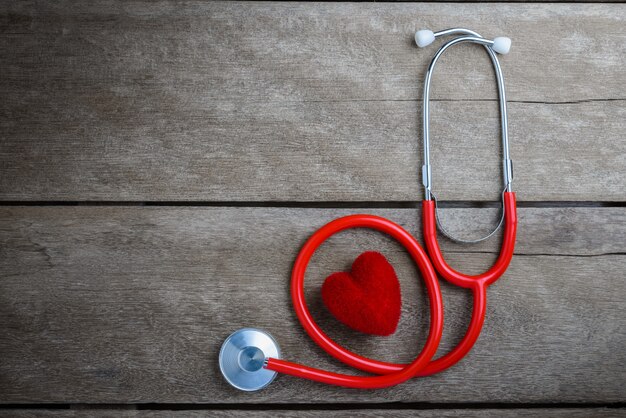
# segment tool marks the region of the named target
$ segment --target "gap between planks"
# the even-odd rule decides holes
[[[419,208],[422,200],[414,201],[327,201],[317,202],[295,201],[165,201],[87,201],[0,201],[0,207],[20,207],[72,206],[101,207],[106,206],[135,207],[139,206],[174,207],[206,207],[277,208],[328,209],[406,209]],[[517,208],[595,208],[626,207],[626,202],[613,201],[517,201]],[[438,201],[438,206],[442,208],[501,208],[501,202],[485,201]]]
[[[176,416],[209,417],[237,416],[256,417],[306,417],[329,416],[377,417],[384,416],[415,417],[519,417],[539,416],[568,417],[621,417],[625,413],[623,408],[596,406],[574,405],[559,406],[551,405],[542,406],[528,405],[501,408],[497,405],[484,408],[468,407],[435,409],[435,405],[428,405],[424,408],[412,408],[411,404],[394,404],[390,408],[389,404],[375,405],[371,408],[357,408],[351,404],[331,409],[321,409],[316,405],[308,405],[311,409],[304,409],[280,404],[274,409],[267,409],[258,405],[237,406],[232,409],[221,408],[209,409],[202,405],[187,404],[183,405],[160,404],[154,405],[80,405],[65,406],[46,409],[40,408],[7,410],[0,409],[0,416],[25,417],[46,417],[51,416],[74,417],[84,416],[95,417],[155,417],[155,418]]]

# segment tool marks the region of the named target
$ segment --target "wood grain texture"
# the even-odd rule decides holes
[[[216,355],[225,336],[244,325],[267,329],[277,338],[286,357],[333,370],[352,372],[329,358],[307,338],[294,317],[288,295],[288,276],[297,250],[314,229],[334,218],[354,211],[328,209],[115,207],[18,207],[0,209],[0,347],[0,402],[128,403],[149,402],[253,403],[414,402],[623,402],[626,371],[625,269],[625,208],[521,209],[518,252],[504,278],[489,289],[489,307],[484,330],[476,347],[464,361],[443,374],[379,391],[360,391],[334,388],[282,376],[265,390],[250,395],[233,390],[220,378]],[[330,239],[315,256],[307,274],[307,298],[318,322],[335,340],[364,355],[396,361],[410,361],[424,341],[428,326],[427,303],[415,269],[403,250],[387,238],[368,231],[348,231]],[[381,250],[395,266],[403,287],[403,312],[398,333],[389,338],[374,338],[349,332],[326,313],[317,294],[326,274],[345,269],[362,250]],[[466,328],[471,301],[468,293],[442,282],[447,320],[441,352],[458,342]],[[452,265],[476,274],[495,260],[493,242],[469,250],[446,242],[445,250]],[[495,213],[476,209],[446,210],[445,221],[453,230],[478,218],[476,234]],[[371,211],[395,220],[418,235],[420,214],[416,209]]]
[[[357,418],[394,417],[402,418],[407,417],[423,418],[490,417],[504,418],[527,417],[558,418],[591,418],[595,417],[608,418],[624,417],[626,410],[617,408],[530,408],[528,409],[457,409],[407,410],[389,409],[357,410],[268,410],[264,411],[244,410],[216,410],[196,411],[192,410],[176,411],[169,410],[162,411],[114,409],[108,410],[95,409],[73,410],[22,410],[0,411],[0,417],[27,418],[43,418],[47,417],[78,418],[83,417],[106,418],[147,418],[186,417],[193,418],[216,417],[284,418],[299,417],[305,418],[328,417],[353,417]]]
[[[423,4],[343,4],[192,2],[178,4],[98,1],[87,4],[37,2],[0,5],[0,61],[2,65],[0,115],[0,200],[322,201],[413,201],[421,198],[418,174],[421,163],[419,115],[422,77],[434,50],[420,51],[413,44],[412,35],[418,27],[440,28],[454,22],[490,35],[507,34],[513,38],[514,51],[502,59],[509,101],[512,156],[515,162],[515,187],[522,200],[626,200],[626,181],[620,169],[626,165],[625,121],[626,77],[625,9],[621,5]],[[433,160],[436,192],[445,200],[496,199],[500,186],[495,85],[486,55],[470,45],[443,57],[433,81]]]

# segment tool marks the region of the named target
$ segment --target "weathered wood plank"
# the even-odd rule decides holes
[[[626,181],[618,169],[626,164],[624,100],[626,96],[624,9],[621,5],[399,4],[187,3],[172,8],[166,3],[93,3],[82,3],[0,4],[0,60],[3,64],[0,111],[0,200],[65,200],[348,201],[415,200],[421,197],[418,174],[421,163],[419,114],[422,76],[433,51],[418,51],[410,37],[418,26],[440,27],[453,21],[490,34],[508,33],[518,49],[503,59],[510,103],[511,143],[516,172],[516,188],[523,200],[626,200]],[[452,200],[495,199],[499,187],[496,103],[476,102],[495,98],[495,85],[482,50],[468,47],[444,58],[435,76],[433,114],[433,151],[436,186],[441,198]]]
[[[278,402],[624,402],[626,325],[623,239],[626,226],[623,208],[553,209],[521,209],[518,253],[505,277],[490,289],[488,318],[477,346],[466,360],[442,375],[412,381],[392,389],[364,392],[334,388],[286,377],[278,378],[267,390],[247,395],[230,389],[218,374],[217,355],[221,342],[230,332],[244,325],[264,328],[276,336],[288,358],[336,370],[347,370],[325,356],[304,334],[295,319],[288,297],[288,276],[296,251],[314,228],[347,211],[256,208],[76,207],[2,208],[0,220],[0,336],[0,402],[178,402],[237,403]],[[426,300],[407,256],[397,245],[374,233],[355,231],[335,236],[316,254],[307,277],[307,297],[318,321],[332,337],[364,355],[408,362],[424,339],[427,326]],[[355,335],[336,323],[321,306],[317,292],[326,274],[346,268],[361,250],[382,250],[397,269],[403,288],[403,314],[398,333],[388,339]],[[470,300],[468,293],[443,283],[446,323],[442,351],[458,341],[466,326]],[[494,260],[493,247],[483,246],[475,254],[447,244],[446,250],[452,264],[474,274]],[[419,210],[376,210],[418,233]],[[476,210],[458,209],[459,222],[478,217]]]
[[[357,409],[349,410],[268,410],[264,411],[246,410],[185,410],[181,411],[171,410],[164,411],[116,409],[108,410],[93,409],[77,410],[20,410],[0,411],[0,417],[28,418],[51,417],[51,416],[72,418],[87,417],[103,418],[107,417],[122,418],[145,418],[186,417],[194,418],[213,417],[219,418],[223,417],[278,418],[301,417],[305,418],[322,417],[361,417],[365,418],[376,417],[409,417],[422,418],[485,417],[512,418],[516,417],[569,418],[584,418],[601,417],[605,418],[622,417],[626,414],[624,409],[614,408],[565,408],[491,409],[439,409],[421,410],[383,409],[361,410]]]
[[[414,201],[422,199],[421,179],[418,174],[422,161],[417,118],[418,105],[413,102],[349,102],[345,103],[269,104],[242,104],[232,113],[217,102],[188,112],[176,121],[163,114],[144,117],[131,112],[104,127],[88,118],[78,109],[82,104],[68,105],[75,110],[59,123],[58,108],[43,105],[24,108],[24,114],[4,124],[1,160],[0,197],[4,200],[152,200],[263,201],[270,200],[325,201]],[[514,186],[520,200],[626,200],[626,177],[619,168],[626,166],[626,109],[620,101],[564,105],[510,104],[511,151],[515,166]],[[448,200],[498,200],[501,183],[497,112],[495,104],[456,103],[433,104],[432,143],[433,182],[439,197]]]
[[[512,37],[514,51],[503,59],[510,101],[554,102],[607,99],[625,99],[623,82],[626,72],[623,68],[626,36],[622,31],[626,13],[620,4],[585,5],[489,4],[334,4],[227,2],[182,2],[174,8],[169,2],[137,1],[130,4],[119,1],[98,1],[80,4],[66,2],[2,3],[2,56],[5,67],[3,82],[27,91],[51,94],[75,89],[75,98],[86,102],[88,113],[96,106],[88,96],[101,99],[102,106],[114,111],[122,107],[147,111],[158,102],[174,106],[188,102],[203,104],[214,101],[274,102],[354,100],[414,100],[421,97],[420,80],[434,50],[419,51],[412,40],[417,28],[443,29],[452,22],[492,37],[502,35]],[[436,75],[433,99],[495,99],[496,92],[488,58],[479,48],[466,47],[444,58]],[[140,101],[138,88],[147,95]]]

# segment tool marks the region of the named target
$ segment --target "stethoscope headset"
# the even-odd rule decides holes
[[[223,344],[219,356],[220,369],[225,378],[232,386],[245,391],[254,391],[266,386],[280,373],[338,386],[367,389],[383,388],[399,384],[411,378],[435,374],[447,369],[462,359],[470,350],[479,336],[485,317],[487,287],[504,274],[512,258],[515,243],[517,219],[515,194],[511,190],[512,164],[509,154],[505,89],[500,65],[496,53],[508,54],[511,40],[502,36],[489,41],[470,29],[453,28],[437,32],[422,29],[415,34],[418,47],[426,47],[438,37],[450,35],[460,35],[447,42],[437,51],[428,68],[425,79],[423,97],[423,128],[424,162],[421,173],[426,196],[422,203],[423,219],[423,236],[428,255],[412,235],[396,223],[381,217],[370,215],[351,215],[334,220],[320,228],[307,240],[297,257],[292,271],[291,294],[297,317],[308,334],[322,349],[335,358],[352,367],[376,375],[372,376],[357,376],[335,373],[298,364],[281,359],[278,344],[267,332],[252,328],[241,329],[230,335]],[[417,265],[426,285],[431,317],[429,331],[425,345],[417,357],[410,364],[395,364],[363,357],[340,346],[322,331],[313,319],[305,303],[304,290],[304,277],[307,266],[316,249],[332,235],[350,228],[370,228],[387,234],[403,245]],[[484,45],[495,70],[498,87],[503,151],[503,169],[502,216],[496,228],[484,238],[471,241],[455,239],[449,235],[441,225],[437,213],[437,201],[432,189],[432,179],[429,148],[429,101],[431,77],[437,61],[447,49],[462,42]],[[479,242],[492,236],[504,223],[504,236],[499,256],[493,266],[485,273],[473,276],[461,273],[449,266],[443,256],[437,240],[437,227],[446,236],[456,241],[467,243]],[[444,356],[433,360],[443,332],[443,301],[437,278],[437,272],[452,284],[472,290],[473,296],[473,309],[468,330],[459,344]]]

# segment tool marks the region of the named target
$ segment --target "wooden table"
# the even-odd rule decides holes
[[[92,2],[2,2],[0,12],[0,416],[122,416],[126,417],[243,416],[533,416],[626,416],[626,9],[623,4],[423,3],[316,3],[164,2],[99,0]],[[476,347],[460,364],[441,374],[378,391],[348,390],[280,376],[270,387],[252,394],[235,391],[222,379],[216,362],[224,337],[242,326],[262,327],[277,337],[286,358],[343,372],[353,372],[327,356],[308,339],[294,315],[288,293],[290,270],[298,249],[314,230],[337,216],[364,212],[387,216],[420,237],[421,83],[434,48],[419,50],[412,39],[416,28],[469,27],[489,37],[507,35],[514,41],[511,53],[501,59],[507,85],[511,146],[519,208],[519,232],[515,256],[504,278],[489,289],[487,321]],[[428,305],[419,275],[403,249],[386,237],[367,231],[351,231],[333,238],[318,251],[307,274],[307,298],[315,317],[332,338],[364,355],[401,362],[412,360],[424,342],[428,324]],[[474,238],[488,230],[497,217],[501,183],[497,91],[487,55],[478,46],[463,46],[443,57],[431,87],[433,186],[443,204],[443,222],[456,234]],[[318,291],[327,274],[345,269],[364,250],[381,250],[395,266],[404,292],[399,332],[388,338],[360,335],[339,324],[324,308]],[[471,307],[470,293],[442,282],[446,323],[440,353],[444,353],[463,337]],[[441,241],[451,265],[478,274],[495,260],[499,238],[472,247]]]

